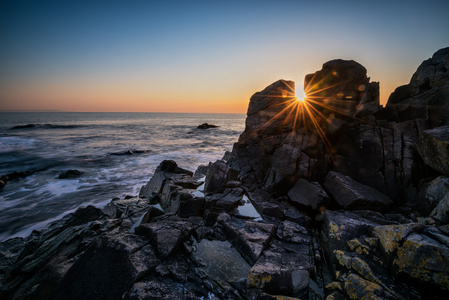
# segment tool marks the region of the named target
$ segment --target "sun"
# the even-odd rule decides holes
[[[298,86],[295,90],[295,99],[298,101],[303,102],[306,98],[306,96],[304,90],[299,87]]]

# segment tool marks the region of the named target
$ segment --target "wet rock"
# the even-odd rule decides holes
[[[63,171],[59,174],[58,179],[66,179],[75,178],[80,176],[84,173],[78,170],[66,170],[64,171]]]
[[[295,203],[297,203],[313,209],[317,209],[320,205],[327,205],[329,198],[327,194],[321,187],[318,183],[311,183],[304,179],[299,179],[296,183],[294,187],[289,190],[288,195],[290,199]]]
[[[219,215],[217,221],[217,225],[221,228],[228,238],[228,239],[236,248],[248,262],[252,265],[256,262],[264,249],[268,247],[276,231],[276,227],[271,224],[240,220],[232,217],[225,213]]]
[[[235,208],[240,202],[242,199],[243,193],[243,189],[239,188],[234,188],[232,189],[226,189],[223,194],[215,194],[214,197],[216,200],[214,209],[218,211],[222,211],[223,210],[228,212]]]
[[[201,129],[207,129],[220,127],[212,124],[206,123],[204,123],[200,125],[196,128]]]
[[[150,152],[147,150],[140,150],[134,149],[132,150],[131,149],[121,152],[114,152],[109,154],[111,155],[120,156],[124,155],[128,155],[139,154],[146,153]]]
[[[423,131],[420,136],[417,147],[418,151],[425,163],[427,165],[442,174],[449,176],[449,126],[445,126],[441,127],[435,128]]]
[[[337,202],[341,206],[346,209],[361,209],[384,210],[391,206],[394,203],[385,195],[372,188],[359,183],[349,177],[336,172],[330,171],[326,177],[324,185],[331,195]]]

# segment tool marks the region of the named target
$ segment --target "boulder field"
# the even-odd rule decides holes
[[[322,69],[305,77],[306,99],[296,99],[293,81],[279,80],[250,98],[245,129],[232,149],[219,160],[192,172],[179,167],[174,161],[162,161],[138,196],[114,199],[102,209],[92,206],[82,207],[41,231],[35,231],[25,238],[13,238],[0,243],[0,299],[384,299],[447,299],[449,286],[449,47],[440,50],[420,65],[408,84],[397,88],[383,108],[379,103],[379,83],[370,81],[365,68],[355,61],[333,60],[325,63]]]

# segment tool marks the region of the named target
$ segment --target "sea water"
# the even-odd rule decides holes
[[[142,185],[146,184],[161,161],[168,159],[176,161],[180,167],[194,171],[200,165],[204,165],[221,158],[226,151],[231,151],[233,145],[244,128],[245,114],[184,114],[162,113],[114,113],[22,112],[20,113],[0,113],[0,175],[6,175],[15,172],[28,172],[32,174],[25,177],[8,181],[5,187],[0,190],[0,241],[15,236],[25,236],[35,229],[42,229],[52,221],[57,219],[79,207],[91,204],[101,208],[113,198],[129,195],[137,196]],[[69,169],[82,171],[81,175],[73,178],[63,179],[58,178],[61,172]],[[195,128],[206,121],[220,127],[203,130]],[[134,154],[125,154],[129,149]]]

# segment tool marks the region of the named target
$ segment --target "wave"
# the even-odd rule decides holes
[[[10,128],[11,130],[22,129],[33,129],[37,128],[42,129],[42,128],[55,129],[70,129],[82,127],[82,125],[67,125],[47,124],[42,124],[38,123],[36,124],[32,124],[20,125],[14,126]]]

